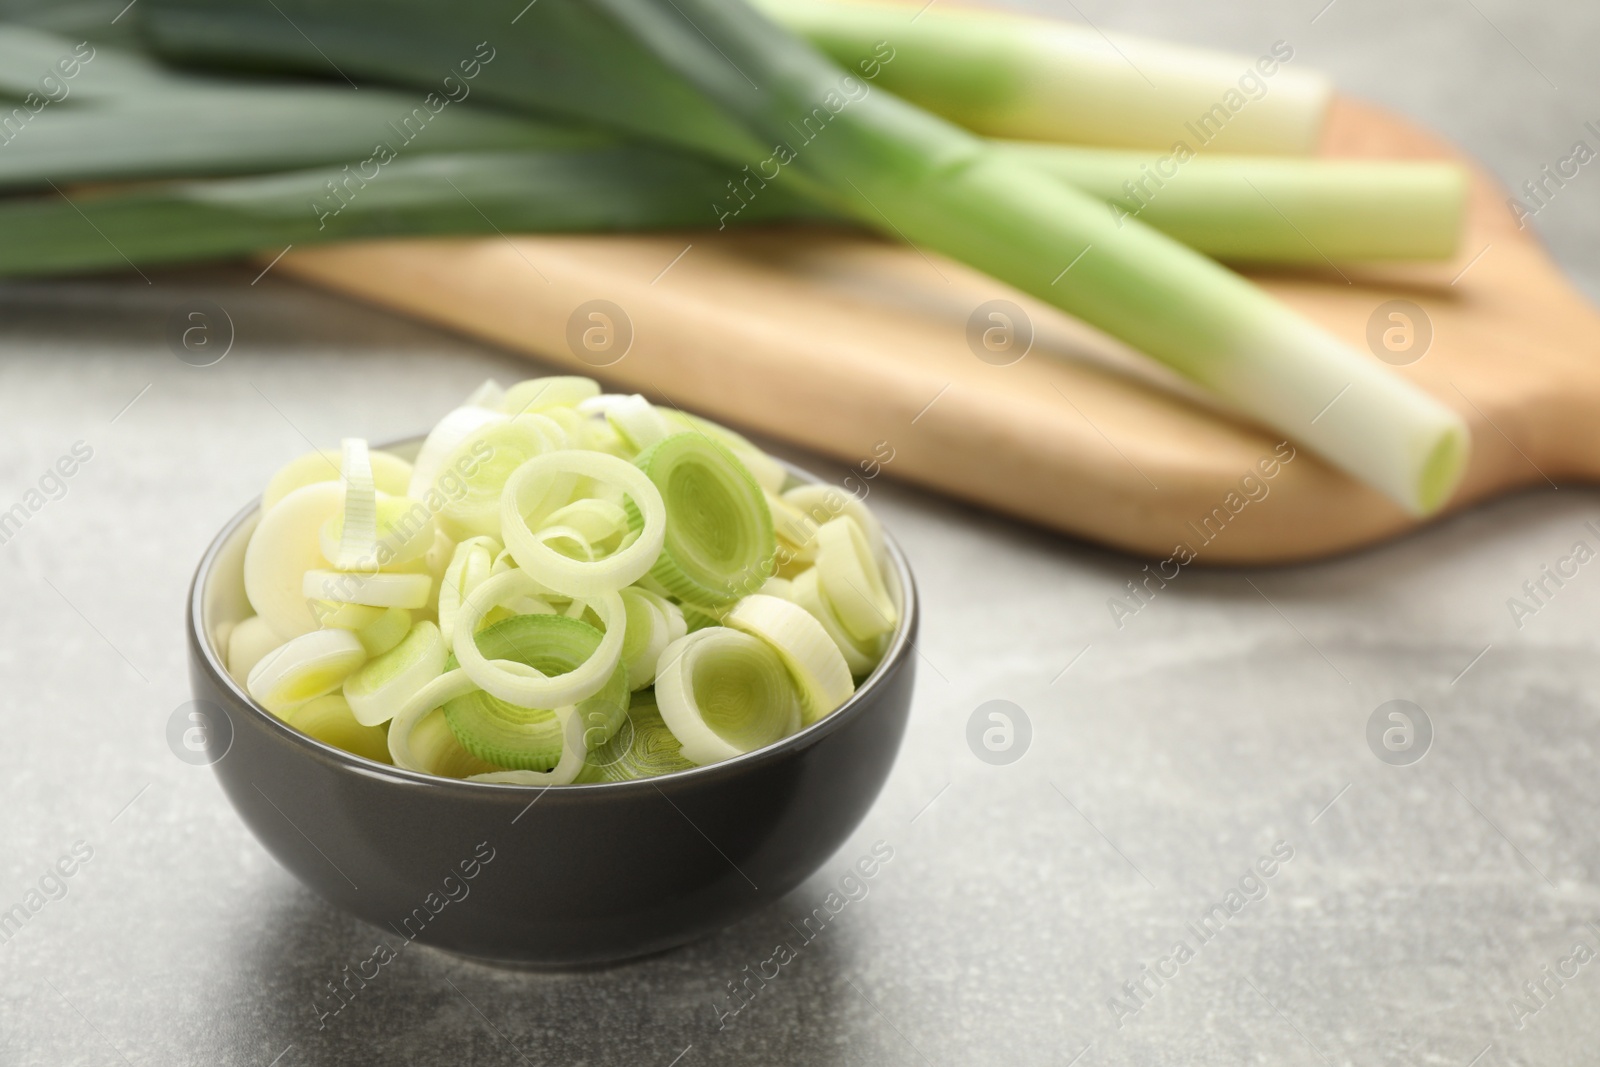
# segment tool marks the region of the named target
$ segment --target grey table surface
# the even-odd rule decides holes
[[[859,832],[821,872],[779,905],[700,943],[639,963],[569,975],[501,971],[414,946],[324,1027],[312,1001],[384,935],[333,910],[280,870],[237,822],[208,770],[179,763],[163,740],[169,715],[188,698],[180,625],[187,578],[214,529],[288,456],[351,432],[381,439],[416,431],[483,377],[517,378],[528,363],[241,268],[0,287],[0,508],[19,500],[78,441],[93,456],[0,552],[7,610],[0,618],[0,910],[43,888],[51,899],[0,950],[0,1064],[522,1063],[1063,1064],[1233,1063],[1457,1065],[1590,1063],[1600,1023],[1600,850],[1596,849],[1600,566],[1586,566],[1517,620],[1507,603],[1581,542],[1600,547],[1593,493],[1577,486],[1505,499],[1378,550],[1319,565],[1259,571],[1189,571],[1119,630],[1105,606],[1141,564],[882,481],[871,499],[908,550],[927,604],[916,706],[898,767]],[[1467,145],[1513,186],[1565,153],[1600,109],[1600,11],[1591,6],[1482,0],[1186,3],[1060,1],[1061,14],[1256,53],[1281,38],[1355,92],[1404,109]],[[880,840],[894,856],[817,941],[734,1016],[725,993]],[[1585,172],[1536,221],[1590,296],[1600,292],[1600,178]],[[238,326],[234,351],[209,369],[180,364],[162,338],[169,308],[197,295],[225,304]],[[1416,702],[1433,726],[1431,749],[1407,767],[1380,762],[1366,737],[1373,710],[1393,698]],[[1013,701],[1033,727],[1025,755],[1004,767],[980,762],[965,742],[969,717],[988,700]],[[1234,909],[1202,940],[1194,926],[1230,895]],[[92,857],[59,882],[48,873],[73,848]],[[1251,874],[1276,849],[1271,878]]]

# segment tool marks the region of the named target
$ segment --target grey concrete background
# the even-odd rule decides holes
[[[242,269],[0,287],[0,506],[9,506],[79,440],[94,456],[0,553],[7,611],[0,618],[0,909],[20,900],[77,841],[94,854],[0,953],[0,1064],[414,1064],[1048,1064],[1555,1065],[1593,1062],[1600,964],[1585,961],[1561,987],[1545,977],[1582,944],[1600,949],[1595,621],[1600,615],[1600,563],[1588,564],[1518,628],[1506,602],[1581,539],[1598,548],[1594,493],[1579,487],[1512,497],[1383,549],[1326,564],[1268,571],[1190,571],[1119,631],[1105,605],[1140,564],[884,482],[871,499],[911,555],[925,598],[924,660],[909,738],[878,806],[838,857],[781,905],[701,943],[639,964],[562,976],[504,972],[413,946],[322,1030],[312,998],[388,936],[334,912],[279,869],[237,823],[208,771],[179,763],[163,741],[168,716],[187,696],[179,619],[190,569],[215,528],[289,455],[353,432],[377,439],[414,432],[484,377],[528,374],[528,363]],[[1394,5],[1365,0],[1283,4],[1077,3],[1095,23],[1253,51],[1285,37],[1352,91],[1397,106],[1451,134],[1514,183],[1563,153],[1600,108],[1594,7],[1459,0]],[[869,891],[724,1027],[716,1019],[725,984],[759,961],[876,840],[895,850]],[[1278,843],[1294,854],[1175,976],[1135,1002],[1120,988],[1158,961]],[[1586,172],[1538,222],[1590,295],[1600,292],[1598,179]],[[162,339],[168,309],[194,295],[224,303],[238,326],[234,351],[212,368],[183,366]],[[1374,708],[1397,697],[1424,707],[1436,737],[1422,761],[1399,768],[1376,759],[1364,734]],[[973,709],[995,698],[1015,702],[1032,722],[1032,747],[1009,767],[980,763],[964,740]]]

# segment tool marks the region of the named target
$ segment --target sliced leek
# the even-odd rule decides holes
[[[392,719],[413,695],[444,672],[448,650],[438,627],[425,619],[413,626],[404,639],[387,651],[371,659],[343,682],[342,692],[357,721],[366,726],[378,726]]]
[[[788,489],[789,472],[737,434],[641,399],[605,394],[589,378],[553,377],[501,387],[487,382],[435,426],[413,467],[348,438],[339,457],[321,451],[298,458],[273,478],[278,495],[258,518],[244,552],[244,591],[258,614],[212,626],[231,673],[259,704],[308,736],[404,770],[492,784],[534,786],[624,781],[687,769],[771,744],[839,708],[878,661],[888,636],[868,620],[899,617],[866,531],[882,532],[860,500]],[[497,510],[496,535],[472,534],[458,543],[445,531],[481,529],[486,507]],[[784,550],[779,553],[773,514],[783,518]]]
[[[650,597],[662,613],[667,622],[669,643],[682,637],[689,631],[683,608],[676,603],[653,591],[641,589],[639,591]]]
[[[779,460],[769,455],[738,432],[706,419],[678,410],[660,411],[663,418],[678,429],[701,433],[726,448],[736,456],[759,485],[766,491],[776,493],[782,490],[788,478],[788,471]]]
[[[266,654],[251,670],[247,678],[246,686],[252,698],[269,711],[281,713],[306,701],[333,692],[367,660],[366,651],[353,634],[340,628],[315,631],[298,636]]]
[[[600,391],[597,383],[591,379],[579,376],[550,376],[518,382],[505,392],[499,405],[500,410],[512,416],[535,413],[558,408],[574,408],[599,395]]]
[[[680,744],[664,722],[653,697],[641,694],[634,698],[626,723],[608,742],[591,751],[576,781],[582,783],[636,780],[690,769],[697,765],[682,755]]]
[[[664,439],[640,455],[635,462],[659,489],[667,511],[662,551],[648,573],[672,595],[693,604],[723,605],[759,588],[772,571],[776,544],[772,518],[761,487],[730,450],[698,432],[686,432]],[[635,527],[647,527],[646,515],[634,517]]]
[[[504,401],[506,394],[505,389],[494,379],[486,379],[463,400],[461,406],[476,407],[491,409],[499,409]]]
[[[491,576],[494,561],[504,549],[499,542],[490,537],[474,537],[456,545],[439,587],[437,607],[439,626],[448,639],[454,632],[455,617],[464,598]]]
[[[388,609],[338,601],[317,599],[313,602],[312,609],[321,627],[359,631],[383,620]],[[396,644],[403,632],[395,638]],[[327,540],[324,536],[323,544],[327,546]],[[409,619],[405,625],[409,629]]]
[[[587,751],[583,744],[584,734],[583,720],[575,708],[565,707],[552,713],[558,721],[561,729],[561,744],[560,755],[553,767],[546,771],[518,768],[473,774],[469,780],[489,783],[538,786],[563,785],[573,783],[583,769]]]
[[[428,601],[424,608],[426,612],[436,615],[438,607],[438,596],[445,572],[453,556],[455,542],[442,531],[435,531],[433,546],[418,563],[419,568],[418,573],[426,574],[430,580]]]
[[[443,777],[463,779],[485,773],[492,773],[503,770],[472,755],[462,748],[445,720],[442,708],[435,708],[426,712],[407,732],[406,747],[416,765],[408,768]],[[396,727],[391,723],[390,734]]]
[[[764,491],[773,521],[777,541],[776,570],[780,571],[798,564],[808,564],[815,561],[815,543],[814,536],[816,525],[805,511],[770,491]]]
[[[800,574],[790,582],[788,592],[793,601],[812,615],[835,643],[854,677],[859,679],[869,674],[876,665],[881,654],[881,639],[858,640],[846,629],[822,591],[818,572],[813,568]]]
[[[625,628],[625,609],[617,593],[605,594],[589,602],[605,627],[604,637],[586,661],[554,677],[518,660],[486,657],[475,639],[478,627],[491,608],[518,596],[537,596],[542,590],[529,575],[517,569],[491,577],[470,593],[458,612],[450,644],[463,670],[480,687],[500,700],[523,708],[548,709],[577,703],[601,692],[620,662]]]
[[[344,485],[344,503],[338,519],[339,537],[333,554],[326,557],[339,569],[348,570],[376,566],[378,543],[377,501],[375,481],[366,441],[360,438],[347,438],[342,441],[341,478]]]
[[[623,439],[637,452],[647,449],[675,432],[673,427],[663,415],[640,394],[612,397],[612,402],[604,408],[605,417]]]
[[[793,580],[777,576],[773,576],[764,583],[758,592],[761,594],[794,601]]]
[[[314,698],[282,714],[285,721],[298,730],[324,743],[381,763],[391,763],[385,731],[381,727],[361,723],[344,697],[336,693]]]
[[[577,500],[550,514],[541,528],[532,534],[535,539],[569,558],[594,562],[617,551],[638,536],[631,529],[627,513],[622,506],[607,499],[592,497]]]
[[[628,669],[629,689],[638,690],[653,684],[658,661],[666,646],[686,632],[686,626],[675,633],[667,613],[668,609],[678,612],[678,621],[682,624],[682,615],[675,605],[637,587],[630,587],[620,591],[626,613],[626,628],[621,658]]]
[[[570,450],[541,455],[521,465],[505,484],[500,525],[507,548],[521,568],[544,587],[565,596],[583,598],[614,592],[640,579],[658,563],[671,518],[654,479],[621,459],[601,453]],[[551,485],[566,482],[575,477],[614,487],[625,492],[637,537],[620,551],[599,559],[573,559],[555,550],[529,527],[525,509],[528,502],[547,500]]]
[[[226,663],[229,674],[239,685],[244,685],[252,668],[266,655],[284,642],[264,620],[257,616],[252,616],[241,621],[233,627],[227,638],[226,649]]]
[[[476,687],[464,670],[452,669],[432,680],[411,696],[396,712],[389,725],[387,738],[390,755],[394,766],[434,774],[433,761],[439,752],[439,743],[430,739],[429,743],[413,748],[413,736],[420,724],[449,701],[473,691]]]
[[[573,446],[630,459],[637,454],[605,416],[603,403],[608,397],[600,396],[573,409],[558,409],[550,415],[561,420],[568,431]],[[594,405],[595,401],[603,402],[598,407]]]
[[[797,685],[802,703],[802,723],[808,725],[834,711],[852,695],[855,689],[850,670],[840,651],[819,622],[804,609],[789,601],[766,595],[756,594],[741,599],[724,617],[724,625],[750,634],[763,640],[779,653]]]
[[[822,589],[847,631],[857,640],[869,640],[892,630],[898,621],[897,610],[885,586],[880,569],[865,535],[855,520],[842,516],[824,523],[817,531],[818,550],[816,568]]]
[[[837,517],[846,516],[855,520],[867,539],[873,558],[881,564],[886,559],[882,524],[860,497],[831,485],[819,484],[808,484],[795,487],[784,492],[781,497],[789,505],[804,512],[813,529]]]
[[[374,502],[373,543],[365,551],[356,553],[348,564],[339,562],[339,555],[345,535],[345,512],[325,522],[320,534],[320,542],[324,556],[342,569],[393,569],[413,563],[425,556],[435,543],[436,525],[433,513],[423,503],[404,496],[392,496],[379,491]]]
[[[458,541],[477,536],[501,538],[501,502],[508,478],[532,457],[567,446],[566,436],[557,423],[539,414],[524,414],[484,424],[466,435],[443,459],[443,471],[434,487],[446,497],[437,517],[442,530]]]
[[[513,705],[480,690],[460,696],[445,705],[446,719],[463,748],[483,760],[511,769],[550,772],[571,746],[564,741],[568,712],[579,718],[579,743],[588,748],[608,740],[623,722],[628,704],[627,671],[619,662],[599,690],[572,705],[552,705],[547,708]],[[514,616],[475,634],[475,646],[496,661],[520,663],[547,676],[561,677],[591,661],[603,639],[600,633],[584,622],[556,615]]]
[[[722,761],[771,744],[798,730],[801,720],[800,700],[782,658],[767,642],[737,630],[712,626],[690,633],[664,650],[658,667],[655,694],[663,720],[680,743],[683,757],[699,765]]]
[[[708,627],[721,625],[721,611],[717,609],[711,609],[685,602],[680,605],[684,616],[686,633],[692,633]]]
[[[405,608],[392,607],[388,608],[365,608],[378,613],[375,619],[366,625],[351,628],[371,658],[384,655],[400,643],[412,628],[413,613]],[[360,608],[364,605],[344,605],[348,608]]]
[[[414,573],[360,573],[317,568],[305,571],[302,580],[302,593],[305,598],[318,598],[376,607],[422,608],[426,606],[432,583],[430,575]]]
[[[417,499],[423,499],[431,492],[435,492],[435,484],[446,471],[446,460],[469,435],[485,425],[505,421],[506,416],[499,411],[473,405],[464,405],[449,412],[436,424],[425,439],[419,451],[404,494]],[[445,487],[452,492],[458,489],[453,479]],[[451,472],[457,480],[461,475],[461,471],[455,469]]]
[[[324,594],[320,589],[305,592],[305,575],[328,565],[320,546],[320,528],[343,508],[343,487],[335,480],[307,483],[288,493],[262,515],[246,547],[243,571],[244,588],[251,606],[283,642],[318,628],[320,623],[313,609],[312,599],[351,600],[346,596]]]
[[[339,480],[341,476],[342,450],[322,450],[304,454],[284,465],[273,475],[262,495],[261,509],[266,512],[295,490],[309,484]],[[404,494],[412,474],[412,464],[383,451],[370,451],[369,457],[376,489],[391,494]]]

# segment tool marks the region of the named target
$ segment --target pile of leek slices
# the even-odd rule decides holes
[[[363,757],[444,777],[533,785],[632,780],[720,761],[773,743],[835,711],[879,662],[900,615],[887,581],[882,527],[860,499],[829,486],[795,483],[780,463],[726,427],[628,395],[605,394],[587,377],[546,377],[503,388],[490,381],[433,427],[412,464],[355,439],[290,461],[268,483],[242,565],[245,592],[255,613],[225,635],[227,670],[261,706],[308,735]]]

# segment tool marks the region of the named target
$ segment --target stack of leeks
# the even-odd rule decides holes
[[[1329,96],[1325,82],[1285,64],[1283,51],[1239,61],[1004,15],[830,0],[666,0],[542,0],[526,6],[487,0],[441,5],[414,0],[145,0],[134,10],[147,56],[100,44],[68,96],[18,120],[0,151],[0,187],[23,191],[53,182],[60,196],[0,200],[0,273],[43,273],[212,258],[323,240],[382,235],[711,226],[800,218],[844,219],[951,256],[1063,309],[1185,374],[1238,410],[1296,440],[1420,514],[1448,499],[1466,463],[1467,428],[1453,412],[1204,256],[1256,262],[1443,258],[1453,254],[1465,196],[1465,177],[1452,165],[1327,163],[1287,157],[1312,149]],[[0,40],[8,71],[49,70],[68,42],[14,26]],[[13,74],[1,89],[22,96],[28,78]]]

